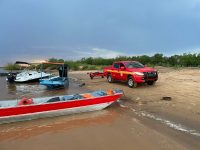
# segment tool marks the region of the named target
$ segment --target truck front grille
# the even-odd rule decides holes
[[[152,71],[154,72],[144,72],[144,79],[153,79],[158,77],[158,75],[156,71]]]

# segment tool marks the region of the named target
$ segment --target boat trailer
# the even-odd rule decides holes
[[[90,77],[92,79],[95,77],[99,77],[104,78],[105,74],[102,72],[89,72],[91,73],[87,73]]]

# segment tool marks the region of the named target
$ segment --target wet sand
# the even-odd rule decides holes
[[[161,67],[157,67],[159,74],[159,79],[156,84],[152,86],[146,85],[140,85],[136,88],[128,88],[126,83],[117,82],[109,84],[106,79],[98,78],[91,80],[88,75],[84,72],[73,72],[72,75],[77,78],[81,81],[86,83],[86,88],[91,89],[103,89],[105,90],[118,88],[124,90],[125,95],[122,99],[126,99],[126,103],[122,105],[128,110],[126,115],[130,113],[136,114],[141,119],[145,118],[151,121],[146,122],[145,125],[150,126],[148,123],[152,121],[155,123],[161,125],[161,133],[167,134],[169,133],[165,133],[166,129],[162,129],[164,127],[170,128],[176,134],[181,134],[181,136],[177,136],[177,140],[183,145],[191,146],[190,149],[199,149],[200,146],[198,140],[194,140],[200,138],[200,74],[200,68],[191,68],[177,69]],[[170,100],[162,100],[162,98],[167,96],[172,98]]]
[[[124,90],[125,95],[121,100],[105,110],[87,113],[43,119],[0,125],[0,150],[5,150],[18,149],[22,150],[29,149],[42,149],[46,150],[61,149],[113,149],[117,150],[126,149],[131,149],[142,150],[146,149],[151,150],[161,150],[178,149],[182,150],[191,149],[197,150],[200,146],[200,128],[199,108],[200,98],[199,94],[200,78],[199,79],[200,72],[196,69],[190,69],[176,70],[168,68],[158,68],[160,72],[158,81],[154,86],[142,85],[135,89],[128,88],[126,84],[120,83],[107,83],[106,79],[98,78],[91,80],[86,73],[88,72],[71,72],[70,77],[78,79],[71,90],[66,90],[50,92],[50,94],[73,93],[73,90],[80,91],[85,91],[98,89],[102,89],[106,90],[116,88]],[[8,99],[11,97],[19,97],[23,93],[13,94],[16,92],[7,95],[4,87],[5,93],[0,96]],[[169,101],[160,100],[164,96],[171,96],[173,100]],[[33,93],[34,96],[43,95],[48,91],[39,89],[40,94]],[[78,82],[86,83],[85,87],[79,87]],[[7,89],[8,94],[11,90]],[[25,94],[31,94],[30,91]]]
[[[36,120],[24,122],[14,123],[13,124],[1,125],[0,148],[1,150],[12,149],[28,149],[32,150],[37,149],[51,150],[56,149],[98,149],[96,150],[105,149],[114,149],[118,150],[125,149],[136,149],[140,150],[147,149],[157,150],[162,149],[176,149],[180,150],[189,149],[194,149],[186,144],[179,142],[177,138],[172,136],[185,136],[180,133],[177,135],[172,129],[171,131],[167,128],[160,126],[154,122],[147,120],[139,118],[133,113],[121,108],[116,104],[115,105],[106,110],[95,112],[87,113],[79,115],[75,115],[58,117],[54,118],[47,118],[43,120]],[[192,141],[196,141],[199,139],[192,139]]]

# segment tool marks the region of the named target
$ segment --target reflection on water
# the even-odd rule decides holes
[[[13,123],[8,124],[4,124],[0,126],[0,141],[8,140],[21,139],[25,139],[40,135],[45,133],[52,134],[65,131],[76,128],[81,128],[87,126],[92,126],[99,125],[107,123],[112,123],[117,117],[119,115],[118,112],[112,109],[109,109],[109,111],[107,110],[92,112],[80,114],[76,114],[67,116],[63,116],[52,118],[47,118],[29,121]]]
[[[9,83],[6,81],[6,77],[0,77],[0,92],[1,92],[0,96],[0,100],[11,99],[15,99],[25,97],[39,97],[50,96],[59,95],[72,94],[85,92],[87,91],[83,88],[79,87],[79,85],[78,84],[71,81],[70,80],[69,87],[67,88],[56,89],[50,90],[46,88],[47,87],[41,85],[37,82],[31,83]]]

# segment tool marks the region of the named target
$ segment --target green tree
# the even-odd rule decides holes
[[[20,66],[16,64],[10,63],[8,63],[8,64],[4,66],[5,70],[10,70],[8,71],[16,70],[20,70]]]

